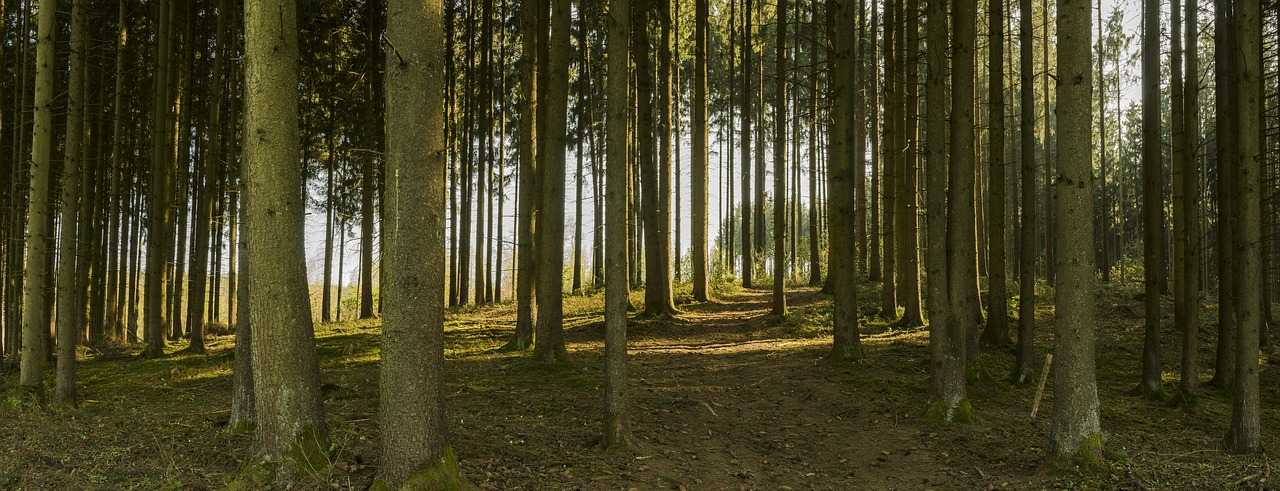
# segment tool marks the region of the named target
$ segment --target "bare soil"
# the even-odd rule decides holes
[[[1049,472],[1042,467],[1053,399],[1051,376],[1038,415],[1029,417],[1036,387],[1011,385],[1003,379],[1013,364],[1009,348],[988,348],[982,359],[988,376],[969,384],[977,424],[956,426],[922,421],[928,380],[927,331],[923,328],[900,329],[874,318],[875,286],[859,284],[864,313],[862,338],[867,357],[860,363],[832,364],[825,359],[830,346],[830,297],[804,287],[789,292],[790,313],[784,317],[769,316],[770,291],[722,290],[714,303],[683,305],[675,318],[636,319],[629,325],[631,418],[636,449],[609,454],[598,449],[602,390],[602,328],[599,294],[566,297],[566,330],[572,364],[548,366],[530,361],[527,353],[500,351],[514,326],[514,307],[506,304],[452,311],[446,329],[448,420],[463,473],[481,489],[688,489],[1004,489],[1079,488],[1152,489],[1273,489],[1280,476],[1272,476],[1269,454],[1280,444],[1279,356],[1274,347],[1264,348],[1262,377],[1264,454],[1239,457],[1224,452],[1222,438],[1230,421],[1230,393],[1208,387],[1192,410],[1125,395],[1137,383],[1141,343],[1141,308],[1130,289],[1108,285],[1099,298],[1098,374],[1103,426],[1107,435],[1108,469],[1099,473]],[[232,337],[217,336],[205,356],[180,353],[180,344],[159,360],[138,360],[135,347],[121,346],[102,352],[82,351],[80,408],[41,407],[10,396],[0,406],[0,489],[217,489],[242,465],[251,451],[252,437],[227,433]],[[330,435],[334,441],[333,468],[311,477],[304,488],[367,489],[377,468],[378,321],[372,320],[317,326]],[[1044,292],[1037,328],[1039,360],[1051,347],[1051,292]],[[1176,389],[1178,336],[1171,326],[1165,329],[1166,387]],[[1205,307],[1201,364],[1207,376],[1212,369],[1214,306]],[[16,373],[9,372],[4,383],[16,384]]]

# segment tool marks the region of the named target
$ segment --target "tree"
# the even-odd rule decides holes
[[[858,78],[860,74],[852,62],[857,48],[857,36],[853,0],[840,0],[828,6],[829,27],[832,50],[829,54],[828,65],[831,75],[831,92],[835,105],[829,129],[830,140],[828,165],[829,178],[828,182],[831,247],[829,276],[832,280],[834,310],[833,319],[833,346],[828,358],[834,361],[850,361],[860,359],[864,356],[858,331],[855,251],[853,239],[856,202],[855,185],[855,173],[860,172],[864,157],[855,153],[854,126],[860,123],[854,118],[859,89]]]
[[[1095,323],[1095,266],[1093,242],[1093,197],[1092,152],[1067,151],[1059,157],[1056,181],[1058,254],[1054,333],[1054,397],[1049,444],[1048,459],[1060,467],[1079,465],[1092,468],[1100,467],[1103,457],[1103,439],[1099,422],[1094,353]],[[1057,18],[1058,34],[1057,67],[1061,82],[1058,86],[1058,133],[1063,148],[1087,148],[1091,143],[1092,117],[1091,3],[1087,0],[1063,0],[1059,3]]]
[[[630,445],[630,432],[627,396],[627,361],[626,342],[628,281],[627,274],[627,192],[629,140],[628,127],[630,98],[628,94],[630,77],[628,70],[630,55],[631,8],[629,0],[612,0],[609,5],[608,18],[608,87],[607,110],[608,152],[606,192],[605,256],[605,391],[602,446],[607,449]],[[699,22],[695,22],[695,28],[705,35],[705,0],[698,0]],[[706,53],[700,48],[698,53]]]
[[[539,209],[543,216],[552,218],[539,222],[537,237],[541,251],[560,251],[564,243],[565,151],[568,74],[570,1],[566,0],[539,0],[543,2],[551,1],[551,31],[547,53],[547,82],[543,98],[538,107],[545,112],[541,119],[544,125],[538,133],[544,144],[538,165],[543,167]],[[566,361],[568,356],[563,337],[562,275],[564,258],[559,252],[539,255],[537,331],[534,357],[546,363]]]
[[[946,6],[939,2],[926,2],[927,63],[926,84],[927,137],[924,149],[928,181],[926,187],[926,236],[928,245],[925,258],[927,271],[926,286],[928,294],[930,363],[929,406],[926,415],[943,421],[972,422],[972,411],[966,395],[965,366],[965,331],[951,305],[948,254],[949,231],[947,205],[947,167],[946,142],[940,137],[946,133],[946,120],[936,115],[945,114],[947,73],[947,45]]]
[[[786,315],[786,294],[785,290],[786,268],[786,209],[785,205],[786,187],[786,124],[787,120],[786,77],[786,50],[787,0],[778,0],[777,9],[777,38],[775,61],[775,108],[774,113],[775,133],[773,153],[774,160],[773,213],[773,238],[774,242],[773,263],[773,290],[772,313],[779,316]]]
[[[1004,99],[1005,95],[1004,78],[1004,0],[992,0],[990,4],[988,25],[989,29],[989,120],[989,165],[988,178],[989,206],[987,215],[988,275],[989,295],[988,317],[983,334],[983,341],[989,345],[1008,345],[1009,339],[1008,300],[1005,267],[1005,124]]]
[[[1185,255],[1183,262],[1185,280],[1182,300],[1175,302],[1190,308],[1183,326],[1183,340],[1180,394],[1185,399],[1193,403],[1198,392],[1199,376],[1199,344],[1198,337],[1201,326],[1199,310],[1200,304],[1200,218],[1195,211],[1199,209],[1199,174],[1198,153],[1200,125],[1199,116],[1199,89],[1198,36],[1199,29],[1197,0],[1185,0],[1185,68],[1183,72],[1183,133],[1182,146],[1184,150],[1181,163],[1183,178],[1181,187],[1184,201],[1192,212],[1183,215],[1183,236]]]
[[[53,129],[52,107],[54,72],[56,64],[54,43],[57,2],[52,0],[40,0],[37,19],[36,74],[30,180],[27,222],[26,262],[29,266],[24,274],[22,320],[22,355],[20,367],[20,384],[23,390],[34,393],[37,399],[44,399],[43,374],[49,342],[47,316],[48,308],[45,292],[49,282],[47,265],[50,259],[48,248],[51,221],[48,209]]]
[[[443,42],[443,3],[439,0],[389,0],[386,37],[394,42],[395,50],[386,54],[385,71],[387,174],[387,224],[385,228],[387,285],[381,349],[379,422],[382,436],[382,463],[378,479],[391,489],[410,488],[438,489],[468,486],[458,469],[456,458],[447,444],[443,387],[444,291],[439,287],[445,280],[444,205],[445,170],[443,53],[437,49]]]
[[[84,0],[75,0],[72,7],[71,44],[71,66],[68,91],[68,115],[66,124],[64,173],[61,211],[62,233],[59,244],[57,333],[58,357],[55,402],[72,407],[77,403],[76,376],[76,348],[82,328],[77,310],[84,307],[77,297],[80,286],[79,269],[87,267],[77,259],[78,228],[76,224],[82,212],[80,180],[86,166],[84,154],[85,80],[85,52],[87,41]]]
[[[1019,324],[1015,367],[1011,378],[1018,383],[1029,383],[1034,373],[1035,273],[1037,250],[1035,246],[1037,229],[1035,208],[1036,170],[1034,155],[1034,77],[1032,63],[1033,24],[1030,16],[1031,0],[1021,0],[1019,17],[1020,59],[1021,194],[1019,276]]]
[[[169,191],[171,186],[170,135],[173,126],[169,122],[169,110],[172,100],[169,83],[172,53],[172,25],[170,11],[172,7],[170,0],[160,0],[157,9],[156,71],[153,80],[153,110],[151,115],[152,133],[152,147],[150,177],[148,188],[146,275],[144,298],[144,321],[143,337],[147,345],[145,355],[153,357],[163,355],[167,325],[166,313],[168,280],[166,273],[172,237],[169,231],[170,222]]]
[[[274,485],[281,486],[296,481],[301,474],[328,466],[328,436],[323,411],[303,248],[303,207],[301,177],[296,170],[298,131],[297,37],[296,6],[292,0],[248,0],[245,5],[245,128],[244,153],[246,206],[244,212],[246,244],[243,253],[248,269],[249,310],[252,324],[253,366],[257,431],[255,459],[266,469],[275,468]]]
[[[747,288],[753,287],[754,255],[754,246],[752,222],[751,161],[752,151],[752,96],[753,92],[751,82],[753,45],[752,0],[744,0],[742,47],[743,68],[742,73],[743,86],[742,99],[741,148],[741,204],[739,212],[742,220],[741,236],[742,272],[742,287]]]
[[[517,323],[515,333],[506,347],[510,349],[523,350],[532,346],[534,330],[534,306],[537,259],[535,244],[535,230],[538,216],[535,171],[539,159],[537,152],[540,147],[537,143],[539,113],[538,108],[540,90],[539,86],[537,34],[540,20],[535,0],[521,2],[520,26],[522,40],[521,51],[521,99],[519,153],[517,219],[516,239],[518,248],[516,282]]]
[[[904,114],[900,118],[904,126],[901,136],[905,143],[901,156],[901,164],[896,175],[898,211],[895,236],[898,242],[896,266],[899,279],[896,283],[899,289],[898,300],[905,308],[899,324],[907,328],[924,325],[920,291],[920,256],[918,232],[918,202],[919,198],[917,181],[920,139],[919,124],[919,0],[908,0],[905,5],[903,41],[904,48],[901,52],[903,69],[902,97]]]
[[[707,235],[708,213],[708,150],[707,115],[707,25],[708,10],[707,0],[695,0],[695,23],[694,28],[695,50],[692,121],[693,131],[692,140],[693,160],[691,174],[692,233],[693,297],[695,301],[708,301],[707,255],[708,241]]]
[[[976,248],[974,146],[974,79],[976,23],[976,0],[958,0],[953,4],[952,23],[953,34],[951,84],[952,88],[950,145],[952,156],[949,168],[947,249],[948,253],[947,269],[950,305],[958,322],[956,332],[963,333],[966,359],[969,364],[976,362],[976,320],[970,313],[978,308],[975,304],[978,300],[971,290],[976,289],[977,273]]]
[[[1164,219],[1163,215],[1160,101],[1160,25],[1159,18],[1160,2],[1156,0],[1143,0],[1142,58],[1142,148],[1144,279],[1145,330],[1142,363],[1142,379],[1135,392],[1145,397],[1163,399],[1160,335],[1161,312],[1160,295],[1164,281],[1163,240]]]
[[[900,157],[896,136],[901,126],[898,113],[901,103],[900,63],[897,56],[901,33],[896,14],[901,13],[901,3],[884,0],[884,39],[882,49],[884,61],[884,115],[885,123],[881,138],[882,165],[880,194],[884,221],[881,246],[883,265],[883,275],[880,317],[892,320],[897,318],[896,280],[895,223],[896,174]]]
[[[1217,189],[1218,213],[1217,221],[1218,277],[1218,305],[1234,305],[1239,271],[1235,253],[1234,232],[1236,223],[1235,210],[1238,200],[1233,170],[1239,150],[1235,145],[1216,145],[1218,181]],[[1238,134],[1237,105],[1236,94],[1237,88],[1235,51],[1237,42],[1236,21],[1232,11],[1231,0],[1215,0],[1215,133],[1225,141],[1229,135]],[[1218,340],[1215,353],[1215,373],[1209,384],[1221,388],[1228,388],[1234,385],[1236,371],[1235,362],[1237,327],[1237,313],[1231,308],[1220,308],[1218,314]]]
[[[1235,163],[1237,173],[1238,195],[1237,225],[1233,231],[1238,265],[1235,304],[1237,328],[1235,352],[1235,382],[1232,399],[1232,417],[1227,442],[1233,453],[1242,454],[1258,452],[1260,443],[1259,380],[1260,367],[1258,363],[1259,335],[1262,322],[1260,307],[1262,288],[1260,243],[1261,239],[1260,174],[1263,151],[1260,139],[1262,131],[1260,114],[1262,106],[1262,21],[1259,2],[1248,0],[1235,0],[1232,5],[1238,37],[1235,52],[1235,73],[1238,91],[1235,95],[1237,102],[1235,143],[1238,150]],[[1225,118],[1233,115],[1219,113]]]

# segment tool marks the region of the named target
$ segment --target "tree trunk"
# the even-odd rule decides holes
[[[383,330],[379,420],[382,436],[382,462],[377,480],[388,487],[451,488],[470,487],[458,470],[456,458],[447,443],[443,387],[444,290],[437,288],[445,279],[444,207],[445,145],[443,130],[443,53],[437,49],[443,42],[442,1],[391,0],[388,5],[387,37],[399,41],[395,53],[387,55],[385,76],[387,155],[387,225],[383,230],[386,247],[386,297]]]
[[[304,203],[300,177],[296,170],[298,131],[297,36],[296,5],[290,0],[249,0],[245,6],[245,132],[255,136],[244,140],[246,245],[250,317],[253,325],[253,370],[257,424],[255,460],[275,469],[273,483],[279,487],[296,482],[305,472],[328,467],[329,444],[322,403],[303,248]]]
[[[942,137],[946,132],[946,119],[938,116],[946,113],[947,56],[947,38],[946,6],[939,2],[926,2],[927,63],[926,86],[926,128],[925,153],[927,182],[926,187],[927,239],[926,258],[929,319],[930,373],[928,418],[965,423],[972,421],[972,411],[966,395],[965,366],[965,333],[957,315],[951,307],[948,258],[947,165],[946,143]]]
[[[616,0],[610,3],[608,14],[608,88],[607,107],[608,153],[606,198],[605,253],[605,360],[603,428],[602,448],[612,449],[631,445],[628,404],[626,339],[628,292],[627,261],[627,223],[628,137],[629,85],[628,64],[630,60],[628,37],[631,30],[631,8],[629,0]],[[701,33],[706,31],[706,0],[696,0],[699,13],[695,27]]]
[[[1016,360],[1012,379],[1019,384],[1027,384],[1033,380],[1034,369],[1035,283],[1035,267],[1039,249],[1036,243],[1037,230],[1036,217],[1036,175],[1034,133],[1035,104],[1034,91],[1034,78],[1032,57],[1033,25],[1031,18],[1031,0],[1020,0],[1019,14],[1020,66],[1020,111],[1021,209],[1020,222],[1018,335]]]
[[[1142,147],[1144,275],[1145,332],[1142,360],[1142,378],[1137,390],[1138,395],[1159,399],[1163,398],[1162,375],[1162,358],[1160,341],[1161,319],[1160,293],[1163,289],[1164,253],[1163,217],[1160,94],[1160,29],[1158,0],[1145,0],[1143,6],[1142,66]]]
[[[1240,271],[1235,261],[1236,247],[1234,241],[1236,197],[1237,193],[1233,170],[1239,149],[1230,141],[1230,135],[1238,134],[1236,87],[1236,20],[1232,12],[1231,0],[1215,0],[1215,130],[1220,142],[1216,147],[1218,220],[1216,229],[1218,264],[1218,300],[1220,306],[1233,306],[1236,298],[1236,276]],[[1208,384],[1222,388],[1234,386],[1236,372],[1235,361],[1237,315],[1234,308],[1219,308],[1214,377]]]
[[[880,141],[880,106],[879,63],[876,63],[877,30],[879,11],[874,0],[869,0],[872,11],[870,27],[870,41],[867,51],[870,58],[868,91],[871,97],[867,107],[870,113],[871,176],[870,195],[866,201],[870,209],[870,236],[868,240],[869,257],[867,261],[869,267],[868,280],[878,281],[882,278],[881,259],[880,190],[880,162],[881,156]]]
[[[975,205],[974,139],[974,81],[976,14],[975,0],[957,0],[953,12],[952,86],[950,146],[952,154],[949,170],[947,255],[948,280],[950,304],[958,326],[954,331],[963,338],[958,343],[967,347],[964,359],[971,365],[977,361],[977,335],[975,319],[970,313],[976,309],[977,298],[971,294],[977,280]]]
[[[75,406],[78,398],[76,387],[76,347],[82,327],[77,310],[84,308],[77,298],[81,284],[78,269],[86,266],[77,259],[78,229],[79,213],[83,213],[81,203],[80,173],[85,171],[85,160],[83,155],[85,99],[85,52],[87,41],[84,0],[74,0],[71,14],[71,65],[69,77],[65,145],[65,157],[60,216],[62,232],[59,242],[59,263],[57,271],[57,336],[58,354],[55,402],[65,406]]]
[[[533,344],[534,324],[534,299],[536,279],[537,254],[535,244],[535,229],[538,205],[535,169],[539,156],[537,156],[538,108],[540,90],[545,89],[538,86],[538,48],[536,42],[540,19],[538,12],[533,6],[537,4],[537,0],[528,0],[521,3],[520,23],[522,40],[520,135],[519,150],[517,222],[516,324],[515,333],[506,348],[521,350],[529,348]]]
[[[853,263],[856,256],[853,240],[856,210],[855,175],[863,169],[864,157],[855,153],[854,127],[860,123],[855,116],[862,65],[853,63],[858,49],[853,0],[841,0],[828,4],[828,26],[832,47],[828,60],[828,67],[832,76],[830,93],[834,100],[834,116],[829,131],[831,138],[828,188],[832,199],[828,204],[831,226],[830,276],[833,280],[833,347],[827,358],[840,362],[858,360],[865,356],[860,342],[857,308],[856,267]]]
[[[1008,298],[1006,281],[1005,240],[1006,233],[1005,218],[1005,181],[1004,56],[1004,29],[1005,17],[1002,0],[992,0],[990,4],[988,25],[990,41],[988,46],[990,55],[989,68],[989,163],[988,182],[989,210],[987,214],[988,298],[988,319],[984,328],[983,341],[989,345],[1007,345],[1009,341]]]
[[[1052,107],[1050,103],[1051,88],[1052,84],[1049,63],[1048,45],[1050,44],[1049,0],[1042,0],[1041,13],[1044,39],[1041,44],[1042,52],[1042,65],[1044,72],[1044,88],[1043,149],[1045,184],[1043,197],[1044,201],[1045,227],[1045,279],[1050,285],[1054,284],[1056,275],[1056,262],[1055,257],[1056,251],[1055,236],[1055,215],[1053,189],[1052,144],[1053,136],[1051,131]]]
[[[40,0],[37,27],[35,92],[27,227],[26,262],[22,324],[20,383],[23,390],[34,394],[38,400],[44,400],[43,373],[49,342],[46,314],[50,308],[44,291],[49,285],[49,270],[45,268],[50,256],[48,240],[51,233],[49,225],[49,204],[53,126],[52,108],[54,73],[57,63],[54,43],[56,14],[56,1]]]
[[[691,209],[692,247],[691,257],[693,273],[692,288],[694,301],[704,302],[709,300],[708,287],[708,190],[707,65],[708,0],[695,0],[694,38],[695,44],[693,86],[692,131]],[[731,238],[724,244],[731,244]]]
[[[1058,162],[1057,189],[1058,220],[1056,232],[1060,248],[1054,329],[1054,394],[1048,453],[1048,459],[1062,469],[1079,465],[1089,468],[1102,468],[1103,439],[1100,425],[1095,371],[1094,342],[1097,326],[1095,318],[1095,269],[1093,239],[1093,199],[1092,153],[1087,151],[1062,152]],[[1058,132],[1063,148],[1086,149],[1091,144],[1092,84],[1090,1],[1069,0],[1059,3],[1057,19],[1058,29]]]
[[[551,31],[547,52],[545,98],[538,105],[546,111],[542,119],[544,132],[539,132],[545,144],[543,156],[539,164],[544,170],[539,196],[541,200],[540,210],[551,218],[539,224],[539,250],[557,252],[539,255],[538,312],[535,358],[548,363],[568,361],[563,336],[562,276],[564,257],[558,251],[564,250],[564,227],[566,108],[567,102],[570,4],[568,0],[539,0],[552,4]]]
[[[739,211],[742,222],[741,235],[742,273],[742,287],[753,288],[754,259],[755,255],[752,223],[753,213],[751,185],[752,127],[752,86],[751,82],[753,45],[752,26],[753,0],[745,0],[743,14],[744,18],[742,46],[743,69],[742,74],[743,87],[742,100],[741,149],[741,207]]]
[[[146,343],[145,355],[151,357],[162,356],[167,332],[166,305],[166,293],[168,289],[167,266],[172,237],[169,232],[170,216],[168,191],[171,186],[170,176],[171,166],[169,160],[172,148],[168,145],[172,126],[169,122],[169,108],[172,100],[168,85],[172,47],[171,4],[169,0],[160,0],[157,17],[156,73],[153,79],[154,88],[153,95],[151,169],[149,186],[146,273],[144,300],[144,323],[143,336]]]
[[[900,247],[897,247],[898,299],[904,306],[904,314],[900,321],[900,326],[913,327],[924,325],[923,314],[921,306],[918,224],[918,195],[917,178],[920,137],[918,125],[919,109],[919,29],[918,25],[919,9],[918,0],[907,0],[905,7],[905,36],[901,62],[905,69],[903,88],[905,114],[900,118],[904,124],[904,133],[900,136],[907,143],[903,151],[902,163],[897,176],[898,230],[896,236]]]
[[[896,236],[895,215],[897,211],[895,201],[897,186],[895,180],[899,165],[899,149],[897,138],[898,131],[901,127],[898,111],[901,106],[901,96],[899,90],[902,86],[898,57],[901,33],[897,17],[902,8],[895,8],[896,2],[884,1],[884,28],[883,55],[885,70],[884,130],[881,135],[882,167],[881,197],[884,222],[881,248],[883,253],[882,288],[880,316],[891,321],[897,318],[896,280],[895,271],[896,262],[895,241]]]
[[[1238,181],[1237,195],[1239,202],[1237,226],[1233,228],[1236,251],[1237,283],[1234,307],[1237,313],[1235,381],[1232,399],[1232,416],[1227,442],[1234,454],[1257,453],[1260,444],[1259,377],[1260,368],[1258,363],[1259,337],[1262,322],[1260,308],[1262,293],[1261,260],[1260,165],[1264,157],[1260,137],[1262,132],[1260,116],[1263,107],[1262,92],[1263,71],[1261,39],[1263,21],[1260,12],[1260,2],[1249,0],[1235,0],[1233,4],[1237,37],[1234,74],[1238,84],[1235,96],[1237,104],[1235,142],[1238,152],[1235,163]]]
[[[787,0],[777,0],[777,28],[775,68],[775,101],[774,118],[775,130],[773,154],[774,160],[773,213],[773,238],[774,242],[773,261],[773,291],[772,314],[779,316],[786,315],[786,294],[785,289],[786,271],[786,125],[788,116],[786,106],[786,50]]]

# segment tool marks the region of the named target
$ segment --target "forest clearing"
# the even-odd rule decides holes
[[[1228,392],[1209,390],[1194,411],[1129,395],[1137,372],[1141,322],[1135,289],[1116,286],[1103,291],[1099,309],[1099,393],[1112,463],[1102,472],[1047,473],[1042,464],[1054,384],[1048,383],[1037,418],[1029,419],[1035,387],[1008,384],[1012,353],[1003,349],[983,355],[989,377],[972,385],[975,425],[949,426],[922,419],[927,400],[927,332],[920,328],[899,329],[872,317],[865,329],[866,361],[853,365],[828,364],[831,298],[808,288],[792,293],[793,312],[783,319],[768,315],[768,293],[728,287],[720,303],[680,305],[685,311],[672,320],[637,320],[630,329],[634,430],[640,447],[631,453],[606,453],[599,449],[598,421],[602,376],[601,294],[566,297],[566,339],[572,363],[547,366],[501,348],[515,323],[511,303],[452,311],[446,327],[447,414],[462,473],[480,489],[541,490],[585,489],[1036,489],[1065,487],[1131,489],[1272,489],[1280,469],[1267,455],[1233,456],[1223,448],[1224,418],[1230,412]],[[173,356],[155,360],[139,359],[135,350],[83,353],[84,404],[78,409],[33,411],[11,398],[0,409],[0,440],[9,451],[0,454],[0,488],[15,489],[219,489],[244,463],[252,435],[227,432],[231,363],[230,336],[212,336],[207,356],[184,355],[176,344]],[[303,480],[303,489],[367,489],[378,465],[377,395],[379,322],[370,319],[317,326],[325,405],[334,446],[331,468]],[[1280,386],[1280,353],[1274,347],[1265,351],[1261,385]],[[1263,426],[1280,428],[1280,391],[1264,390]],[[1038,361],[1050,345],[1043,330],[1037,342]],[[1275,432],[1266,432],[1263,447],[1280,445]],[[1051,311],[1046,303],[1037,312],[1047,320]]]

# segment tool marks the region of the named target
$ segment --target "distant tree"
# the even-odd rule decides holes
[[[773,290],[772,313],[780,316],[786,314],[786,294],[785,290],[786,270],[786,209],[785,205],[786,187],[786,148],[787,102],[786,82],[787,59],[786,52],[787,12],[788,8],[786,0],[777,0],[777,34],[775,50],[775,98],[774,119],[775,129],[773,155],[774,159],[773,214],[773,238],[774,242],[773,261]]]

